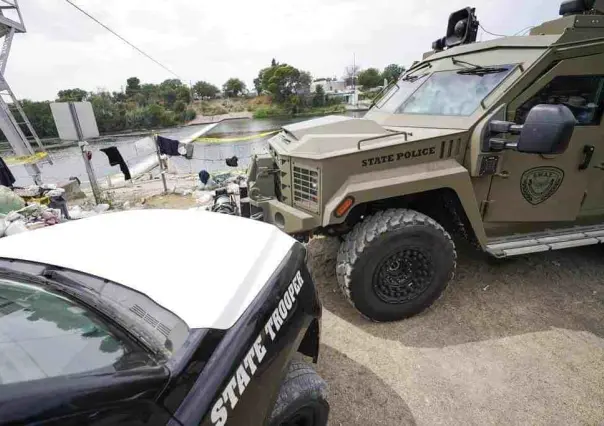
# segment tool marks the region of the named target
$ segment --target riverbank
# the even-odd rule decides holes
[[[323,107],[312,107],[296,113],[292,113],[282,106],[278,105],[273,105],[260,107],[253,112],[253,118],[258,119],[272,118],[303,117],[310,117],[334,114],[341,114],[347,112],[345,105],[341,104]]]

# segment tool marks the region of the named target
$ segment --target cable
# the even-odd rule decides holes
[[[479,26],[485,33],[495,36],[500,37],[507,37],[507,35],[498,34],[487,31],[480,23]]]
[[[166,66],[161,63],[152,57],[130,42],[113,30],[93,16],[75,4],[70,0],[64,0],[69,4],[110,32],[127,44],[152,61],[167,71],[175,76],[183,82],[186,81]]]
[[[519,31],[512,35],[514,36],[521,35],[527,31],[532,29],[535,27],[533,26],[529,26]]]

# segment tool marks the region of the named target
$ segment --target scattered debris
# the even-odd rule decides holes
[[[95,206],[93,210],[97,213],[101,213],[105,212],[110,209],[110,205],[108,204],[99,204]]]
[[[11,222],[8,226],[5,231],[5,235],[7,236],[11,236],[20,233],[28,231],[28,229],[26,226],[25,222],[22,220],[16,220],[18,221]]]
[[[23,198],[15,193],[9,188],[4,186],[0,186],[0,213],[6,214],[12,211],[19,210],[25,206],[25,202]]]

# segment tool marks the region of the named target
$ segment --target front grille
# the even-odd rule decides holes
[[[293,195],[294,205],[305,209],[315,213],[319,213],[319,196],[320,180],[319,170],[315,168],[309,168],[294,164],[293,169]]]

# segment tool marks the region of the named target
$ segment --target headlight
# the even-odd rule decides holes
[[[293,203],[294,205],[315,213],[319,213],[320,201],[320,176],[319,169],[294,163],[293,166]]]

